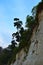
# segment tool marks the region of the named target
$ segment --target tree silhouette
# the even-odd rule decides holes
[[[43,0],[41,0],[42,1],[43,3]]]
[[[15,36],[17,42],[21,41],[20,40],[20,36],[21,38],[19,30],[20,31],[22,28],[22,21],[19,20],[19,18],[14,18],[15,23],[14,21],[14,27],[18,28],[17,29],[17,32],[12,34],[13,40]],[[21,30],[21,32],[22,32],[22,31]]]
[[[12,43],[11,47],[14,48],[16,44],[17,45],[18,44],[14,41],[16,40],[12,40],[11,43]]]
[[[18,18],[14,18],[14,21],[17,21],[15,22],[14,23],[14,27],[18,28],[17,29],[17,30],[21,28],[22,24],[22,20],[21,22]]]

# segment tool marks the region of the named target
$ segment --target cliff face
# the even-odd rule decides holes
[[[39,15],[39,26],[36,33],[34,32],[32,40],[32,44],[31,44],[29,52],[30,51],[28,54],[27,59],[24,63],[26,63],[23,65],[43,65],[43,10]],[[34,36],[34,34],[35,34],[35,35]]]
[[[43,10],[39,15],[38,17],[39,21],[39,28],[38,26],[37,31],[36,33],[36,28],[34,29],[32,38],[31,39],[31,44],[30,48],[28,52],[28,53],[27,57],[26,54],[23,49],[21,50],[22,51],[17,54],[15,63],[11,65],[43,65]],[[26,57],[24,61],[24,59],[25,55]]]

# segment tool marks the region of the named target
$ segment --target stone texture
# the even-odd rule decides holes
[[[30,48],[28,52],[28,54],[25,61],[23,61],[25,54],[23,50],[21,50],[21,52],[16,56],[20,58],[19,61],[17,57],[16,59],[16,62],[12,65],[43,65],[43,10],[39,15],[38,19],[39,17],[39,26],[37,30],[37,31],[36,33],[36,28],[34,29],[32,38],[31,39],[31,44]],[[39,43],[36,43],[36,39],[38,42]]]

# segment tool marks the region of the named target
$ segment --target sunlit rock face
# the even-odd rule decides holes
[[[38,26],[37,31],[36,33],[36,28],[34,28],[33,33],[33,35],[31,39],[31,45],[29,50],[28,53],[27,57],[26,57],[24,61],[25,54],[26,55],[24,51],[25,50],[20,50],[22,51],[17,54],[15,63],[11,65],[43,65],[43,11],[38,15],[39,23],[39,28]]]
[[[39,26],[36,33],[36,30],[35,32],[36,29],[33,31],[33,36],[31,40],[31,44],[29,52],[26,60],[23,64],[24,65],[43,65],[43,10],[39,15],[38,19],[39,17]]]

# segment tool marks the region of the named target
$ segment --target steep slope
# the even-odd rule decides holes
[[[23,64],[24,65],[43,65],[43,11],[41,11],[41,13],[39,15],[39,26],[36,33],[34,31],[35,35],[33,34],[34,39],[33,37],[32,39],[32,44],[31,44],[29,52],[26,60]],[[37,41],[37,42],[36,43],[36,41]]]
[[[24,51],[25,50],[21,50],[19,54],[16,59],[15,63],[11,65],[43,65],[43,11],[41,11],[38,17],[39,21],[39,27],[37,29],[37,33],[36,31],[36,27],[33,31],[33,35],[31,39],[31,44],[30,48],[28,52],[28,53],[27,57]],[[26,57],[24,61],[24,59],[25,55]],[[18,59],[18,57],[19,57],[19,58]]]

